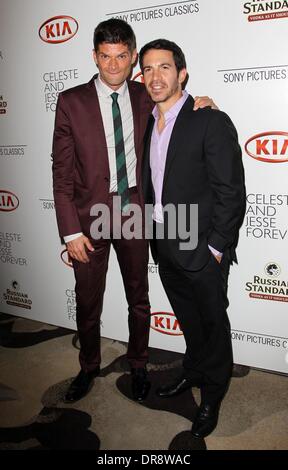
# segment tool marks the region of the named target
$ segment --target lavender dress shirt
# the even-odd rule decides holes
[[[184,90],[181,97],[164,115],[165,121],[165,125],[160,134],[158,128],[159,113],[156,105],[152,112],[155,122],[151,137],[150,152],[150,162],[152,182],[155,195],[155,202],[153,215],[153,219],[158,223],[163,223],[164,221],[163,217],[162,196],[163,184],[166,161],[169,143],[176,119],[189,94]],[[222,254],[212,247],[208,245],[214,256],[220,255]]]

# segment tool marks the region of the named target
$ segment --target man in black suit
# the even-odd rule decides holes
[[[152,256],[159,265],[159,274],[166,293],[184,334],[187,349],[184,358],[182,375],[176,382],[156,390],[160,397],[172,397],[194,386],[201,387],[201,403],[192,427],[192,436],[202,438],[211,433],[217,424],[220,405],[228,387],[233,364],[230,326],[226,311],[228,304],[226,290],[229,266],[235,258],[235,247],[245,205],[244,174],[236,130],[228,115],[207,107],[193,114],[194,99],[182,88],[187,76],[184,52],[174,43],[160,38],[147,44],[140,50],[140,65],[148,93],[156,104],[146,134],[146,142],[143,164],[143,189],[146,203],[153,204],[154,237],[151,243]],[[177,224],[186,230],[186,237],[178,233],[175,238],[171,229],[171,212],[165,210],[168,203],[175,208]],[[196,243],[187,240],[187,227],[191,234],[197,223]],[[196,216],[192,205],[198,205]]]

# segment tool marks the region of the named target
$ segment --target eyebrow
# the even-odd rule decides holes
[[[166,66],[170,66],[171,68],[172,64],[170,63],[165,62],[163,63],[157,64],[157,66],[161,66],[160,67],[165,65]],[[152,67],[152,65],[148,64],[144,66],[143,65],[143,69],[144,69],[148,67]]]
[[[128,51],[124,50],[126,51],[120,52],[121,53],[117,54],[117,58],[118,57],[122,55],[129,54],[129,51]],[[107,56],[110,56],[110,54],[103,51],[99,51],[99,54]]]

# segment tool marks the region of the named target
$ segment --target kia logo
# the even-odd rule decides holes
[[[67,249],[66,249],[61,252],[61,258],[62,260],[67,266],[72,268],[73,267],[71,259],[68,253]]]
[[[74,36],[75,36],[78,30],[78,23],[73,17],[69,16],[65,16],[61,15],[49,19],[42,24],[39,29],[39,37],[45,42],[53,44],[61,43],[70,40]]]
[[[247,154],[251,157],[255,159],[263,162],[274,163],[280,163],[288,161],[288,132],[276,131],[271,131],[255,135],[248,140],[245,145],[245,150]]]
[[[151,314],[151,323],[150,327],[154,330],[160,333],[170,335],[176,336],[180,336],[183,335],[178,321],[173,313],[163,312],[156,312]]]
[[[16,210],[19,205],[19,200],[17,196],[13,193],[9,191],[4,190],[0,190],[0,211],[10,212],[11,211]]]

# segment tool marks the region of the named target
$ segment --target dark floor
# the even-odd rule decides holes
[[[78,339],[73,331],[29,320],[0,314],[0,449],[57,449],[154,450],[241,449],[277,450],[288,448],[288,412],[287,377],[235,365],[230,388],[221,408],[219,423],[215,431],[204,440],[194,440],[189,432],[199,400],[199,390],[192,389],[179,396],[169,400],[157,398],[154,392],[156,387],[166,382],[179,372],[182,355],[150,348],[149,372],[153,386],[144,404],[135,403],[130,397],[128,366],[125,358],[126,344],[102,338],[102,368],[100,376],[95,379],[94,387],[86,397],[72,405],[66,405],[61,401],[71,380],[78,372]]]

